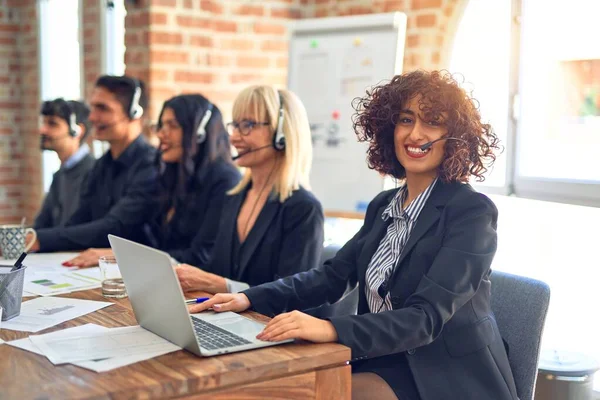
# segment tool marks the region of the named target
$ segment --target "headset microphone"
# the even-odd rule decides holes
[[[428,149],[435,143],[442,140],[454,140],[461,141],[468,144],[468,142],[462,139],[453,137],[443,137],[432,141],[428,142],[424,144],[419,147],[422,151],[424,151]]]
[[[269,144],[269,145],[262,146],[258,148],[249,150],[241,153],[231,158],[234,161],[250,153],[258,151],[266,148],[273,147],[273,144]]]

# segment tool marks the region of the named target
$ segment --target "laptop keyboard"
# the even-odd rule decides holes
[[[197,318],[191,318],[194,326],[195,331],[200,339],[201,347],[209,350],[213,350],[237,346],[252,343],[245,339],[205,321]]]

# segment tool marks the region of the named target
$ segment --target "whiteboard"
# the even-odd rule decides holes
[[[298,21],[292,26],[290,43],[288,87],[299,96],[306,108],[311,128],[313,143],[313,161],[310,178],[311,185],[314,193],[321,202],[326,213],[332,215],[364,213],[370,200],[383,190],[384,177],[369,168],[366,161],[367,143],[359,143],[352,127],[352,99],[365,95],[367,89],[384,81],[388,81],[395,75],[401,73],[406,29],[406,14],[396,12],[392,13],[358,16],[308,19]]]

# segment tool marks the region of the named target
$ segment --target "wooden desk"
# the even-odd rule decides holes
[[[350,348],[337,344],[322,344],[296,343],[207,358],[198,357],[186,351],[179,351],[104,373],[97,373],[68,364],[55,366],[42,356],[6,345],[0,345],[0,399],[65,399],[69,398],[120,399],[140,399],[169,398],[206,400],[231,399],[350,399]],[[45,333],[88,323],[94,323],[109,327],[129,326],[137,324],[128,299],[114,300],[116,304],[40,332]],[[63,296],[93,300],[108,301],[100,295],[100,288]],[[0,338],[6,341],[26,337],[31,333],[1,329]],[[264,321],[268,318],[255,313],[247,313],[254,318]]]

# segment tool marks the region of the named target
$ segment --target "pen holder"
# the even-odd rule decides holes
[[[26,267],[24,266],[14,272],[0,273],[0,306],[3,310],[1,320],[5,321],[15,317],[20,314],[23,292],[25,272]]]

